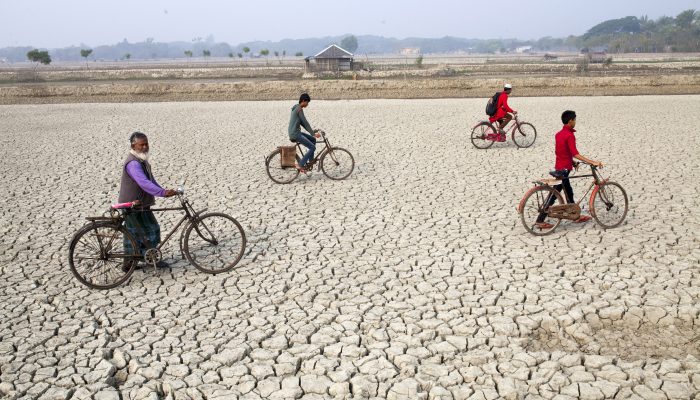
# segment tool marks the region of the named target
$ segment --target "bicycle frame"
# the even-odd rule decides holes
[[[593,182],[589,186],[585,193],[581,196],[579,200],[574,203],[580,206],[580,205],[583,200],[593,188],[599,186],[608,179],[601,179],[596,167],[591,165],[590,164],[591,170],[591,174],[569,176],[568,179],[577,179],[591,177],[593,178]],[[538,184],[549,185],[546,183],[541,181],[537,181]],[[561,180],[558,181],[561,182]]]
[[[316,143],[324,145],[323,149],[315,154],[314,158],[307,163],[307,167],[311,167],[323,157],[327,153],[330,151],[331,146],[326,136],[324,131],[319,131],[322,136],[322,141]],[[302,148],[302,143],[296,142],[297,151],[300,159],[304,156],[304,152]]]
[[[184,211],[185,215],[183,215],[173,228],[168,232],[166,236],[155,248],[159,250],[163,247],[181,226],[187,221],[191,223],[195,220],[197,216],[207,210],[206,208],[199,211],[195,211],[187,199],[180,193],[178,196],[181,203],[180,207],[155,208],[144,210],[125,210],[125,213],[134,213],[148,211],[155,212]],[[181,255],[184,259],[183,245],[185,229],[182,229],[179,241]],[[197,230],[201,237],[206,241],[212,242],[206,238]],[[119,223],[122,224],[124,220],[122,216],[122,222]]]
[[[509,133],[513,134],[519,125],[520,123],[519,119],[517,114],[515,114],[513,119],[506,124],[502,129],[504,132],[508,132],[510,129]],[[495,122],[491,124],[494,125],[494,129],[497,129],[495,125],[494,124],[499,122],[497,121],[493,121]]]

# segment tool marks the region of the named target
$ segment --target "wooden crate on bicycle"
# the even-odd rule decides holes
[[[296,146],[279,146],[280,151],[281,155],[281,167],[294,167],[296,158]]]
[[[572,204],[554,205],[550,206],[547,213],[550,217],[555,218],[571,220],[578,220],[581,214],[581,209],[579,205],[575,203],[570,203]]]

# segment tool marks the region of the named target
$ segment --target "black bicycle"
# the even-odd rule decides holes
[[[125,219],[128,214],[143,212],[138,201],[113,205],[104,216],[86,218],[89,222],[76,232],[69,245],[69,262],[72,272],[80,282],[93,289],[108,289],[116,287],[129,279],[140,261],[156,268],[156,263],[162,259],[161,249],[181,226],[185,226],[179,237],[180,254],[203,273],[216,274],[229,271],[241,260],[245,249],[246,238],[243,228],[233,217],[223,213],[203,213],[206,209],[195,211],[191,204],[184,196],[184,190],[181,186],[177,190],[180,207],[152,208],[152,212],[180,211],[184,213],[181,219],[158,245],[146,249],[143,255],[139,252],[136,240],[125,226]]]
[[[354,159],[352,155],[348,150],[338,147],[333,147],[329,142],[325,132],[321,130],[315,130],[314,133],[319,133],[322,139],[318,144],[324,144],[324,148],[320,151],[316,153],[314,158],[305,165],[305,171],[310,173],[316,163],[320,161],[320,169],[329,178],[335,180],[342,180],[347,178],[352,172],[354,168]],[[300,143],[292,140],[297,146],[281,146],[268,155],[265,159],[266,168],[268,176],[276,183],[285,184],[290,183],[298,177],[300,172],[295,166],[301,159],[304,153]]]

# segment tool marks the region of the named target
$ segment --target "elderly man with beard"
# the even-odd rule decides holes
[[[160,242],[160,227],[150,207],[155,204],[155,197],[170,197],[177,194],[176,190],[162,188],[155,180],[148,160],[149,152],[149,143],[146,135],[140,132],[134,132],[130,137],[131,149],[123,165],[119,195],[119,203],[130,202],[138,200],[140,204],[135,212],[127,213],[125,219],[126,228],[136,241],[140,254],[143,255],[148,248],[156,247]],[[130,241],[124,239],[124,247],[127,252],[134,252]],[[159,261],[157,267],[167,267],[167,263]]]

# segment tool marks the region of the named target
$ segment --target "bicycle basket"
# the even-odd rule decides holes
[[[580,217],[581,211],[580,206],[575,203],[570,204],[560,205],[554,205],[548,208],[548,215],[553,218],[572,220],[576,220]]]
[[[281,154],[281,167],[295,167],[296,146],[281,146],[279,147]]]

